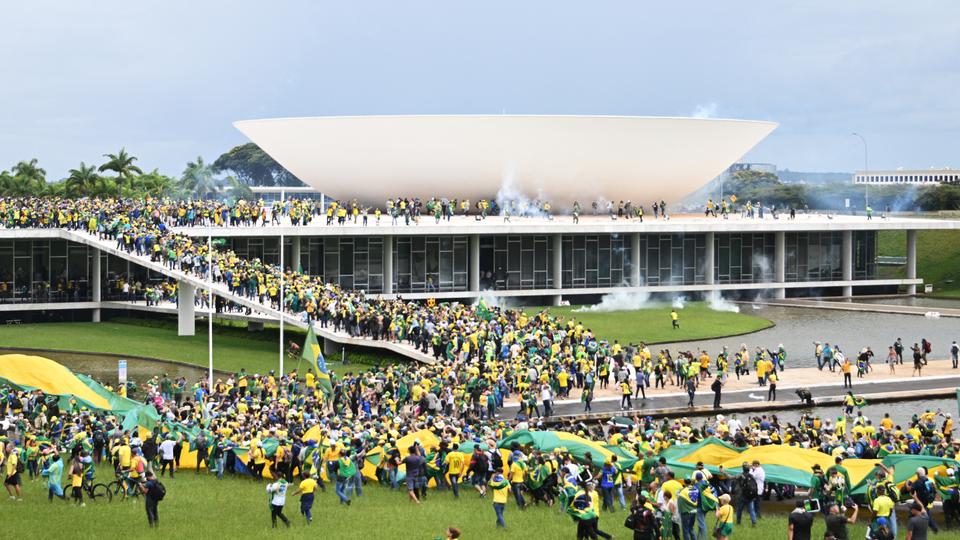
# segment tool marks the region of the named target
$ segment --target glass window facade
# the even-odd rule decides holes
[[[55,239],[53,240],[0,240],[0,302],[47,302],[86,301],[91,299],[92,291],[88,278],[91,266],[90,251],[85,245]]]
[[[854,265],[854,280],[876,279],[877,274],[876,260],[877,254],[877,236],[876,231],[856,231],[853,233]]]
[[[333,283],[345,288],[359,289],[374,294],[383,292],[384,277],[383,272],[383,239],[379,237],[300,237],[300,259],[297,263],[302,271],[311,275],[319,276],[326,282]],[[285,262],[287,266],[293,267],[292,252],[292,240],[286,239],[284,250]]]
[[[641,234],[640,239],[640,281],[642,285],[653,286],[699,284],[705,283],[706,234]]]
[[[716,283],[724,284],[773,282],[775,278],[775,235],[771,233],[732,233],[728,234],[718,233],[715,237],[715,271]]]
[[[393,291],[399,293],[467,291],[469,286],[468,275],[469,271],[468,256],[469,249],[467,236],[396,236],[394,240]]]
[[[843,276],[842,267],[842,232],[831,232],[785,233],[785,281],[791,282],[841,280]]]
[[[481,290],[496,289],[545,289],[554,287],[553,272],[553,248],[552,237],[547,235],[501,235],[497,236],[481,236],[479,242],[479,281]]]
[[[584,288],[625,286],[629,285],[632,251],[630,236],[626,234],[612,234],[608,235],[562,235],[562,288]]]

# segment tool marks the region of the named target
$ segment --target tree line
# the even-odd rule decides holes
[[[757,201],[780,208],[788,208],[844,211],[847,207],[845,201],[850,200],[850,208],[863,210],[868,195],[870,207],[877,211],[882,211],[889,207],[893,211],[927,211],[960,210],[960,185],[946,184],[929,186],[897,185],[866,186],[849,182],[821,184],[789,184],[781,182],[775,173],[755,170],[740,170],[731,174],[724,184],[725,196],[735,195],[739,204],[748,201]]]
[[[9,169],[0,171],[0,195],[9,196],[109,197],[138,198],[144,197],[199,198],[253,199],[253,194],[249,186],[292,186],[304,185],[252,142],[235,147],[217,158],[213,163],[208,163],[200,156],[187,163],[182,173],[176,177],[163,174],[156,167],[147,172],[138,165],[139,158],[121,148],[118,152],[104,154],[102,164],[88,164],[84,162],[69,170],[66,177],[51,182],[37,158],[20,161]]]

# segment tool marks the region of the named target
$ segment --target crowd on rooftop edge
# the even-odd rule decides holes
[[[630,509],[638,538],[690,538],[707,534],[704,516],[714,512],[721,537],[729,537],[745,510],[753,524],[764,496],[793,497],[791,487],[766,484],[762,464],[745,464],[744,470],[711,476],[705,471],[679,479],[657,456],[663,449],[715,437],[739,446],[786,445],[816,449],[835,458],[837,465],[824,472],[811,497],[820,501],[828,520],[855,519],[841,463],[845,457],[874,457],[902,453],[955,458],[960,441],[954,441],[952,417],[927,411],[902,427],[885,418],[877,424],[854,411],[859,403],[851,391],[836,422],[809,416],[794,426],[765,417],[743,419],[719,415],[709,422],[636,418],[627,425],[563,424],[555,428],[619,447],[643,459],[630,471],[611,461],[600,467],[559,450],[547,454],[516,446],[504,460],[495,443],[516,430],[544,430],[555,400],[579,394],[586,411],[596,391],[613,384],[623,395],[622,409],[634,409],[630,399],[652,385],[676,385],[693,394],[711,379],[711,389],[731,377],[756,375],[758,384],[773,389],[786,369],[786,350],[721,351],[713,358],[704,351],[672,353],[606,342],[576,321],[477,304],[420,303],[369,297],[290,270],[242,259],[229,250],[214,250],[211,274],[234,294],[257,300],[352,335],[404,342],[433,355],[436,364],[396,364],[333,376],[328,389],[312,366],[300,372],[253,374],[242,371],[212,384],[156,377],[133,396],[154,406],[164,422],[147,437],[121,427],[115,417],[75,405],[65,409],[39,393],[7,389],[0,405],[9,427],[3,462],[10,497],[20,497],[19,470],[48,479],[51,497],[63,497],[62,474],[77,488],[97,474],[139,482],[154,471],[176,470],[177,444],[200,448],[200,459],[218,477],[239,469],[233,448],[248,448],[253,477],[271,469],[280,522],[287,483],[310,495],[332,482],[339,502],[346,505],[362,497],[363,479],[359,472],[373,447],[384,450],[376,473],[383,484],[399,490],[398,467],[404,465],[407,496],[416,504],[424,501],[428,479],[459,494],[461,483],[472,485],[480,497],[490,493],[499,525],[506,526],[505,509],[510,498],[521,508],[534,504],[560,505],[574,519],[580,539],[601,537],[600,512]],[[203,278],[208,274],[207,245],[174,231],[173,225],[186,225],[190,207],[205,220],[244,219],[244,211],[218,202],[188,203],[161,201],[32,199],[0,199],[0,214],[5,227],[65,227],[116,242],[117,247]],[[938,526],[927,511],[939,496],[948,522],[956,519],[957,471],[894,486],[890,472],[878,472],[868,503],[876,509],[871,531],[896,531],[895,518],[882,498],[914,501],[930,527]],[[872,353],[863,348],[855,364],[836,347],[816,345],[822,368],[869,372]],[[399,438],[426,429],[437,435],[440,445],[396,448]],[[514,396],[522,403],[515,418],[500,417],[504,401]],[[303,440],[302,435],[312,426],[321,427],[318,439]],[[467,456],[457,450],[463,444],[474,443],[477,449]],[[300,498],[308,521],[313,497]],[[262,446],[268,438],[278,443],[268,454]],[[184,428],[197,428],[201,435],[186,437]],[[74,489],[74,498],[82,504],[84,491]],[[156,479],[147,491],[156,499]]]

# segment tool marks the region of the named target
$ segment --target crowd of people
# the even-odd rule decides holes
[[[705,517],[713,515],[721,537],[729,537],[746,513],[752,525],[760,518],[762,501],[774,498],[816,503],[790,522],[798,539],[820,510],[829,528],[843,529],[836,515],[853,521],[858,503],[872,508],[871,538],[895,538],[898,530],[892,502],[910,501],[931,528],[957,525],[958,468],[929,476],[925,468],[903,486],[893,483],[894,470],[878,466],[864,500],[851,501],[851,482],[842,462],[851,458],[881,458],[894,453],[956,458],[960,442],[953,439],[953,419],[939,411],[923,411],[901,426],[887,415],[875,422],[861,414],[839,416],[836,421],[806,414],[795,423],[782,422],[776,415],[662,419],[635,416],[628,421],[587,423],[568,421],[546,426],[522,413],[510,420],[447,414],[424,395],[438,392],[437,381],[419,378],[413,369],[391,366],[342,375],[328,395],[319,387],[313,369],[280,375],[240,372],[208,388],[205,382],[155,376],[130,396],[154,405],[163,420],[150,432],[122,429],[117,417],[72,403],[66,408],[39,392],[6,388],[0,408],[7,434],[2,463],[9,497],[20,499],[23,480],[46,481],[50,499],[69,497],[62,487],[64,474],[74,502],[84,503],[83,484],[119,478],[153,498],[149,523],[158,524],[157,495],[164,488],[157,478],[180,473],[181,449],[196,450],[196,469],[217,478],[232,474],[248,474],[258,480],[271,476],[272,519],[290,525],[283,511],[288,486],[296,486],[305,523],[311,522],[315,497],[331,483],[338,503],[348,505],[361,499],[365,483],[375,482],[403,493],[413,504],[427,504],[427,486],[450,491],[454,497],[490,495],[498,526],[508,526],[508,507],[555,506],[574,519],[578,539],[604,536],[617,522],[600,528],[600,514],[625,512],[640,538],[695,538],[711,533]],[[742,470],[707,471],[700,463],[692,474],[677,474],[659,454],[672,446],[693,444],[712,437],[739,447],[781,445],[819,450],[837,463],[826,470],[812,468],[810,493],[802,498],[793,485],[768,482],[762,462],[744,463]],[[576,456],[562,447],[543,452],[513,444],[498,451],[496,443],[518,430],[540,430],[550,428],[617,447],[638,458],[635,465],[624,467],[614,455],[599,466],[589,453]],[[435,435],[437,443],[414,442],[398,448],[399,440],[425,430]],[[379,454],[374,481],[361,474],[373,452]],[[943,503],[945,523],[937,523],[929,511],[938,497]],[[375,395],[387,396],[386,404],[373,404]]]
[[[69,474],[71,487],[80,488],[106,460],[111,475],[152,482],[146,489],[155,502],[162,498],[153,470],[174,474],[183,444],[196,448],[200,460],[215,476],[245,471],[260,479],[269,470],[274,521],[287,522],[282,510],[288,483],[298,482],[304,516],[309,520],[313,494],[332,481],[339,502],[349,504],[362,494],[362,470],[370,451],[382,449],[376,477],[384,484],[398,490],[401,464],[408,499],[420,504],[430,482],[459,496],[459,483],[469,483],[482,496],[491,493],[498,524],[506,526],[505,508],[512,497],[518,506],[559,504],[576,522],[578,538],[605,536],[598,523],[602,511],[628,510],[638,538],[692,537],[695,525],[705,535],[704,515],[716,513],[718,537],[729,537],[745,508],[754,523],[760,498],[772,491],[778,497],[793,496],[788,486],[768,486],[756,476],[763,464],[755,464],[738,473],[677,477],[656,455],[668,447],[715,437],[739,446],[779,444],[814,448],[838,458],[903,453],[955,457],[951,417],[938,426],[928,412],[901,428],[884,419],[878,426],[853,412],[854,398],[836,423],[808,417],[796,425],[782,424],[774,417],[741,420],[720,416],[708,423],[635,418],[629,426],[565,424],[561,428],[644,457],[639,468],[627,471],[613,462],[598,466],[558,449],[548,454],[516,446],[505,460],[495,445],[514,430],[546,428],[556,399],[578,395],[588,412],[596,392],[612,387],[622,395],[621,409],[633,410],[633,397],[645,398],[646,388],[671,385],[683,388],[692,396],[710,378],[717,408],[725,379],[755,376],[773,401],[788,358],[783,347],[719,352],[658,350],[606,341],[575,320],[491,306],[388,300],[341,288],[296,271],[241,258],[228,249],[213,249],[174,228],[202,224],[254,225],[272,217],[263,205],[139,200],[0,199],[0,219],[5,227],[64,227],[116,243],[117,248],[225,285],[232,294],[288,311],[307,322],[360,337],[401,342],[433,356],[435,364],[397,364],[334,376],[329,392],[321,387],[313,366],[302,372],[256,374],[242,371],[212,384],[156,377],[135,397],[155,406],[163,421],[148,437],[121,427],[115,417],[77,407],[65,409],[39,393],[7,389],[0,407],[11,429],[4,453],[8,493],[18,498],[20,470],[47,478],[51,497],[64,497],[60,476]],[[949,478],[914,482],[895,497],[914,500],[933,527],[927,511],[938,493],[945,504],[956,499],[955,473]],[[847,498],[827,489],[816,498],[827,517],[844,515]],[[440,445],[396,448],[397,440],[425,429],[437,435]],[[818,359],[827,357],[832,370],[840,354],[840,369],[853,369],[838,347],[818,346]],[[521,404],[514,419],[501,418],[503,406],[512,398]],[[316,213],[307,206],[292,211],[301,222]],[[755,479],[756,491],[738,486],[746,474]],[[302,438],[314,426],[321,430],[316,440]],[[476,448],[469,456],[457,450],[469,442]],[[157,504],[152,505],[151,524],[158,523]],[[73,497],[83,503],[83,489],[74,489]],[[882,529],[880,511],[872,530]],[[233,449],[248,451],[244,462]],[[864,371],[868,373],[871,354],[866,354]],[[158,294],[176,295],[175,287]]]

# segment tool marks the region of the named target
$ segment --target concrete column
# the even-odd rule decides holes
[[[92,265],[90,279],[91,283],[92,301],[99,304],[102,300],[102,268],[101,253],[99,249],[91,247],[92,257]],[[93,309],[92,318],[92,322],[101,322],[101,311],[99,306]]]
[[[907,261],[906,266],[906,277],[909,279],[916,279],[917,275],[916,268],[917,230],[907,230],[906,237],[907,241],[906,252]],[[916,285],[907,285],[907,294],[916,294],[917,290]]]
[[[343,346],[335,341],[327,338],[322,338],[322,345],[324,357],[328,361],[340,361]]]
[[[642,286],[641,279],[641,270],[640,266],[641,262],[640,243],[640,233],[633,233],[631,236],[631,268],[630,285],[633,287],[638,287]]]
[[[291,237],[291,264],[290,266],[293,271],[297,271],[300,266],[301,252],[301,237],[300,235]]]
[[[563,288],[562,284],[563,260],[562,253],[563,243],[561,234],[552,234],[552,268],[553,288],[559,290]],[[559,305],[562,300],[562,294],[555,294],[552,300],[552,305]]]
[[[468,274],[469,278],[469,291],[479,293],[480,291],[480,267],[479,263],[480,253],[480,237],[476,233],[469,236],[469,259],[468,257],[469,270]]]
[[[781,231],[775,233],[775,259],[774,263],[775,281],[778,285],[785,283],[785,232]],[[774,288],[774,294],[775,298],[781,299],[785,298],[786,290],[783,286]]]
[[[178,285],[178,336],[191,336],[195,335],[195,299],[196,289],[194,286],[181,281]]]
[[[841,253],[842,265],[842,279],[845,281],[852,281],[853,277],[853,231],[847,230],[842,232],[842,249]],[[843,296],[848,297],[853,296],[853,287],[849,285],[843,287]]]
[[[707,232],[705,242],[706,242],[705,249],[705,282],[707,285],[711,285],[715,284],[715,275],[714,271],[716,255],[715,254],[715,232]]]
[[[383,266],[383,294],[393,294],[393,235],[384,235],[383,240],[383,252],[382,256]]]

